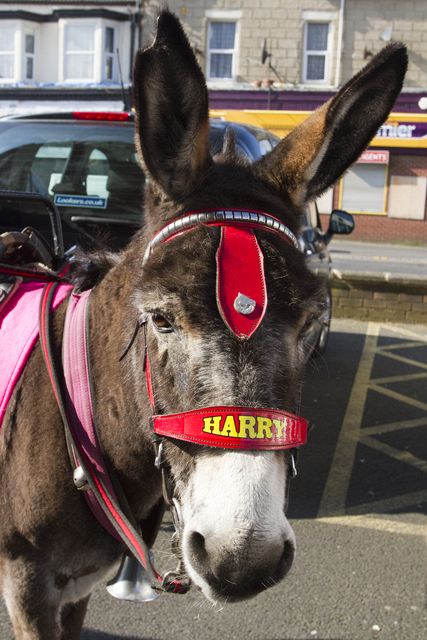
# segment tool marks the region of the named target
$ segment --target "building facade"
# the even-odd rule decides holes
[[[218,115],[258,123],[283,136],[310,111],[332,96],[339,86],[358,71],[388,42],[401,41],[408,46],[409,66],[403,91],[395,106],[393,117],[382,127],[369,150],[318,204],[324,215],[334,206],[348,209],[358,217],[354,238],[427,243],[427,1],[422,0],[169,0],[168,5],[182,20],[192,46],[207,79],[211,105]],[[130,86],[133,59],[137,49],[151,41],[160,4],[158,0],[84,2],[80,0],[51,3],[39,0],[17,3],[0,1],[0,113],[37,109],[52,110],[52,100],[63,109],[72,101],[90,101],[93,106],[106,100],[120,109],[126,95],[119,86]]]
[[[167,4],[184,22],[189,38],[207,78],[210,88],[237,89],[267,86],[297,90],[333,90],[359,70],[368,59],[390,41],[405,41],[410,53],[410,65],[404,88],[410,90],[424,90],[427,86],[427,3],[422,0],[171,0]],[[93,1],[71,0],[52,3],[41,0],[25,0],[19,3],[0,1],[0,85],[19,84],[81,83],[92,84],[119,82],[119,57],[125,82],[130,79],[131,64],[135,49],[150,42],[160,4],[159,0],[113,0]]]

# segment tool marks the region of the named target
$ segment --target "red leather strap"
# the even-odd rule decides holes
[[[258,409],[245,407],[223,406],[218,406],[189,411],[177,414],[157,415],[153,416],[153,427],[156,434],[207,446],[227,449],[266,450],[288,449],[305,444],[307,439],[307,420],[291,413],[267,409]]]
[[[267,297],[263,256],[255,235],[252,229],[243,227],[223,226],[221,230],[221,240],[216,254],[217,268],[217,302],[220,313],[224,321],[239,339],[248,339],[260,325],[265,314],[267,303]],[[246,312],[239,311],[236,305],[240,298],[252,304],[253,310]]]

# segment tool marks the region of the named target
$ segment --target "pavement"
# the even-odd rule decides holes
[[[329,246],[333,268],[338,278],[344,275],[358,275],[371,276],[376,279],[380,277],[386,280],[401,280],[422,281],[427,280],[427,247],[361,242],[346,240],[334,237]]]

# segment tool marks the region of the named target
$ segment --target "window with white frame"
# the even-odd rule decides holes
[[[0,26],[0,81],[13,81],[15,78],[15,27],[9,26]]]
[[[24,41],[25,63],[25,80],[34,80],[34,67],[35,45],[35,37],[34,32],[26,31]]]
[[[65,26],[65,50],[64,79],[71,81],[89,81],[95,79],[95,28],[92,26],[80,24],[73,25],[69,24]]]
[[[305,22],[303,69],[303,81],[306,83],[328,83],[329,41],[330,43],[330,22]]]
[[[207,78],[214,80],[230,80],[235,76],[237,21],[211,20],[208,24],[208,36],[207,41],[208,45],[207,66]]]
[[[115,40],[115,31],[114,27],[108,26],[105,28],[104,39],[104,68],[103,79],[112,81],[114,78],[114,62]]]

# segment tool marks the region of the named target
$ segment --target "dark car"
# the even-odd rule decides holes
[[[88,249],[100,245],[118,249],[124,246],[142,223],[144,175],[135,153],[133,113],[74,112],[21,117],[8,117],[0,120],[0,189],[11,189],[39,194],[52,198],[61,215],[66,249],[76,244]],[[255,162],[275,147],[280,139],[264,129],[213,118],[210,122],[210,144],[212,154],[220,153],[223,147],[225,134],[229,128],[233,131],[237,151]],[[319,216],[314,220],[308,209],[299,241],[311,267],[327,280],[329,276],[330,260],[327,245],[332,233],[350,232],[350,227],[336,224],[324,233],[321,229]],[[0,232],[32,226],[49,237],[51,224],[44,208],[14,206],[9,202],[6,209],[0,202]],[[319,326],[314,326],[310,338],[310,350],[323,351],[329,327],[331,303],[329,294],[325,306],[325,318]]]
[[[66,247],[77,243],[86,247],[106,243],[116,249],[126,244],[130,236],[141,224],[143,193],[145,178],[135,153],[133,115],[126,113],[77,112],[65,114],[55,114],[0,119],[0,189],[12,189],[50,196],[60,211],[63,222]],[[233,128],[238,151],[254,161],[273,148],[278,141],[273,135],[263,129],[211,119],[210,130],[210,143],[213,154],[221,152],[226,128]],[[12,223],[15,228],[24,226],[28,223],[35,227],[34,220],[28,220],[25,214],[17,211],[14,217],[0,222],[3,229]],[[39,228],[44,223],[38,219]]]

